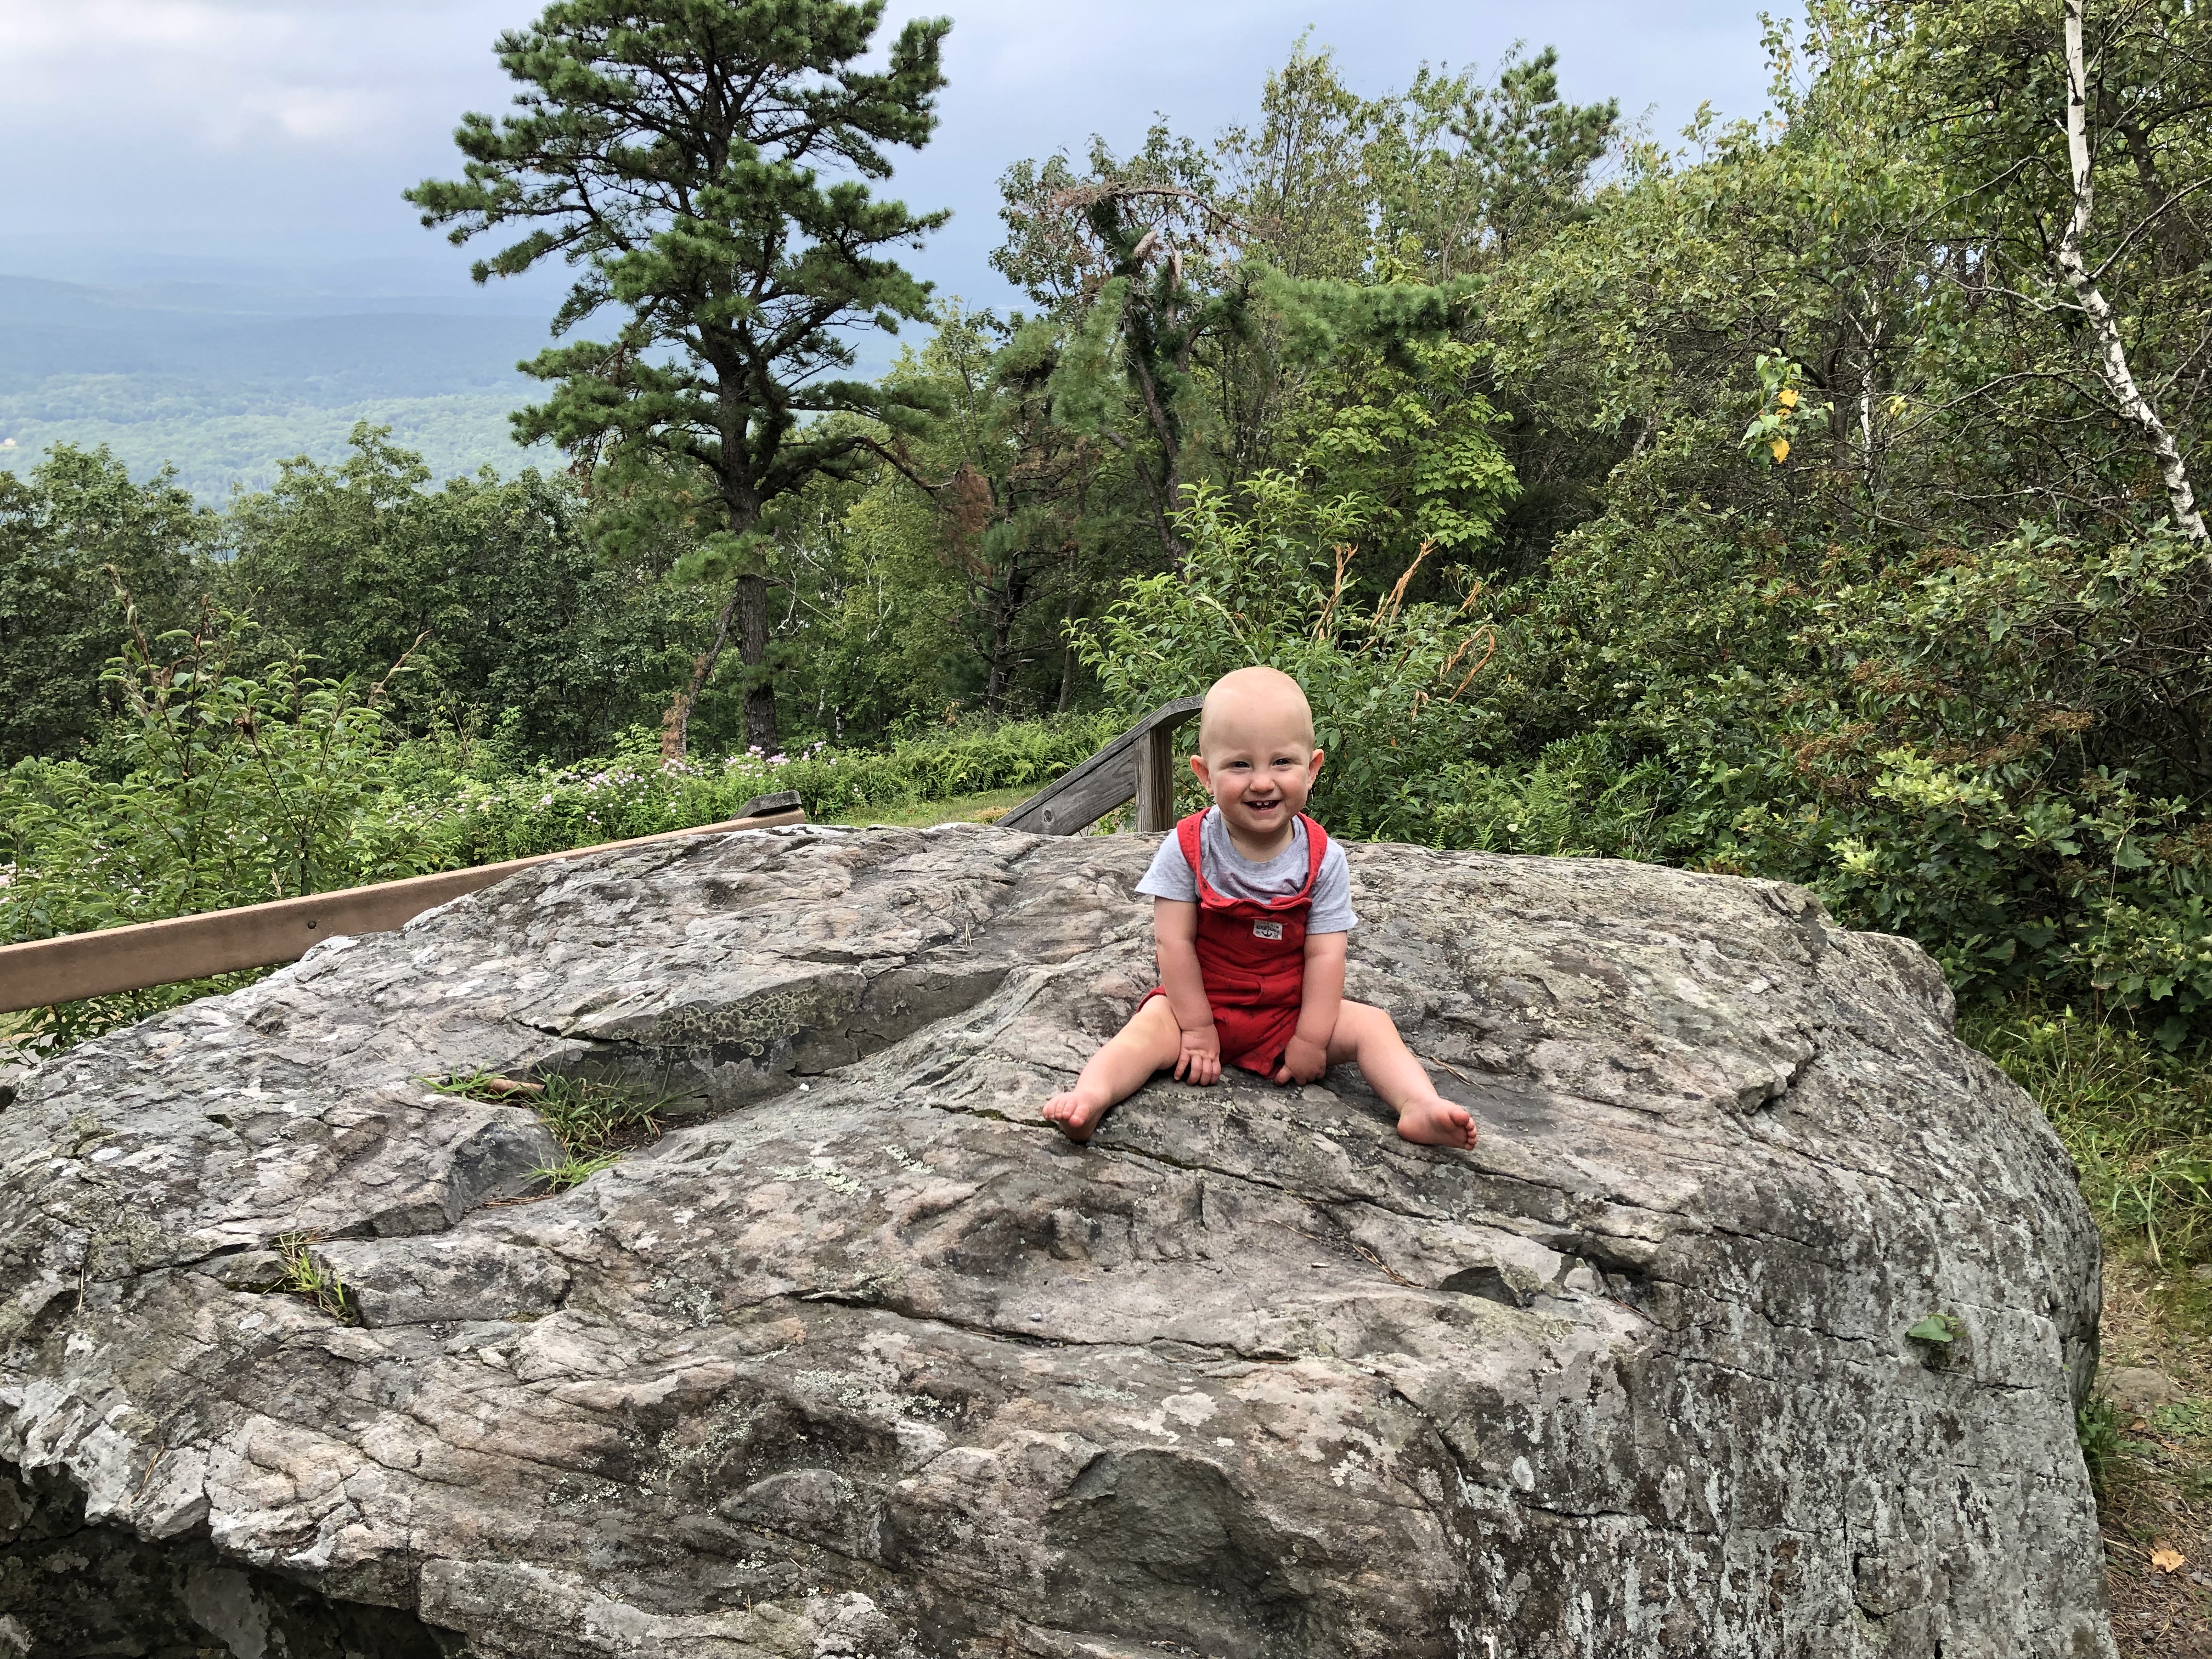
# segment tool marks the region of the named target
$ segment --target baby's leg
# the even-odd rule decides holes
[[[1100,1048],[1084,1067],[1073,1089],[1052,1098],[1042,1109],[1044,1117],[1057,1123],[1071,1139],[1087,1142],[1107,1109],[1136,1091],[1157,1072],[1175,1065],[1182,1050],[1182,1032],[1166,997],[1156,995],[1145,1002],[1121,1030]]]
[[[1423,1066],[1405,1045],[1387,1011],[1349,1000],[1343,1002],[1328,1052],[1331,1065],[1354,1060],[1371,1088],[1397,1112],[1400,1136],[1413,1143],[1465,1148],[1474,1145],[1477,1131],[1465,1109],[1440,1097]]]

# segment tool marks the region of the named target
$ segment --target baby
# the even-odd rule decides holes
[[[1274,669],[1255,665],[1223,676],[1206,694],[1192,769],[1215,801],[1212,809],[1184,819],[1156,854],[1137,891],[1152,896],[1160,981],[1122,1030],[1091,1057],[1073,1089],[1051,1099],[1043,1113],[1075,1141],[1088,1140],[1105,1112],[1164,1068],[1195,1085],[1216,1083],[1224,1060],[1280,1084],[1315,1082],[1333,1064],[1355,1060],[1370,1085],[1396,1111],[1401,1137],[1422,1145],[1468,1147],[1476,1132],[1466,1110],[1442,1098],[1384,1010],[1343,998],[1347,934],[1354,921],[1345,854],[1303,810],[1322,765],[1308,702],[1295,679]]]

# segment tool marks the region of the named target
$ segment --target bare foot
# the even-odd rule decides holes
[[[1088,1142],[1106,1110],[1114,1103],[1113,1098],[1103,1092],[1089,1088],[1079,1079],[1075,1088],[1051,1098],[1042,1110],[1046,1120],[1054,1122],[1069,1139],[1079,1143]]]
[[[1434,1095],[1425,1100],[1409,1103],[1400,1114],[1397,1128],[1401,1137],[1414,1144],[1470,1149],[1478,1139],[1471,1117],[1464,1109]]]

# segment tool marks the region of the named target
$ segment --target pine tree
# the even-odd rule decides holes
[[[499,38],[499,60],[521,88],[517,115],[465,115],[455,137],[467,160],[461,181],[427,180],[405,195],[457,244],[499,229],[522,234],[472,270],[477,281],[519,274],[556,255],[580,271],[554,327],[562,336],[609,305],[628,313],[613,342],[559,344],[522,367],[555,386],[549,398],[514,417],[520,441],[548,438],[604,467],[705,474],[720,526],[679,568],[683,576],[730,584],[715,634],[667,714],[665,748],[684,752],[691,709],[734,623],[745,675],[746,740],[769,751],[778,744],[759,526],[764,507],[821,472],[840,475],[864,462],[872,441],[848,421],[825,430],[808,416],[854,411],[898,424],[898,394],[855,381],[816,378],[852,367],[854,352],[839,331],[860,324],[889,330],[926,313],[929,289],[882,251],[912,244],[947,218],[872,198],[867,181],[890,176],[885,146],[921,147],[933,130],[945,18],[905,24],[880,71],[860,66],[884,9],[881,0],[559,0],[530,27]],[[823,180],[823,166],[860,176]]]

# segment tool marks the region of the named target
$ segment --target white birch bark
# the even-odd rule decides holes
[[[2174,440],[2131,373],[2113,310],[2090,273],[2083,251],[2094,206],[2093,168],[2087,136],[2086,63],[2083,41],[2084,0],[2064,0],[2064,48],[2068,76],[2066,136],[2074,201],[2055,256],[2061,273],[2088,321],[2099,347],[2097,370],[2124,416],[2140,429],[2158,461],[2175,524],[2201,549],[2208,543],[2207,527],[2196,506],[2185,461]]]

